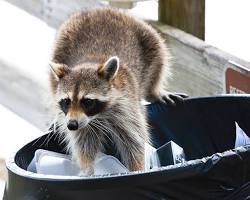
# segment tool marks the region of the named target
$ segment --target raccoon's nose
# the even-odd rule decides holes
[[[71,130],[77,130],[78,128],[78,122],[75,120],[69,120],[68,124],[67,125],[68,129]]]

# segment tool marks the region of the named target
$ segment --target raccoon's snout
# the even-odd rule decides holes
[[[68,129],[73,131],[74,129],[74,131],[78,129],[78,122],[75,120],[69,120],[68,124],[67,125]]]

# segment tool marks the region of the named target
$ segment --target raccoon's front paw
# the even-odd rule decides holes
[[[187,98],[188,96],[187,94],[181,93],[171,93],[164,91],[165,92],[161,92],[157,95],[155,94],[150,96],[150,102],[159,102],[164,103],[168,105],[174,106],[178,104],[180,104],[184,102],[184,98]]]
[[[129,163],[124,163],[124,164],[129,170],[130,171],[143,171],[144,169],[144,158],[142,158],[141,155],[138,159],[137,157],[129,159]]]
[[[89,176],[94,175],[94,169],[92,165],[91,167],[85,168],[80,170],[80,174],[78,175],[83,176]]]
[[[160,98],[168,105],[170,105],[174,106],[178,104],[180,104],[184,102],[184,98],[186,98],[189,96],[183,93],[169,93],[165,92],[167,93],[163,93]]]
[[[79,156],[78,159],[79,157],[78,161],[78,165],[80,169],[80,174],[78,175],[83,176],[90,176],[94,174],[94,160],[92,159],[90,159],[84,156]]]

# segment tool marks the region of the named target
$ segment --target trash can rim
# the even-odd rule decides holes
[[[29,178],[37,180],[54,181],[74,181],[81,180],[79,181],[86,180],[93,180],[108,179],[112,178],[112,179],[116,178],[137,176],[143,176],[146,174],[151,174],[151,175],[164,172],[164,171],[168,172],[173,169],[177,169],[178,168],[180,170],[185,168],[185,165],[172,165],[155,169],[145,172],[130,172],[126,173],[118,174],[103,175],[86,177],[72,176],[47,175],[39,174],[27,171],[18,166],[15,162],[15,157],[16,153],[13,153],[6,161],[6,166],[9,171],[17,175],[22,177]],[[250,94],[225,94],[221,95],[205,97],[199,97],[189,98],[186,100],[187,102],[191,100],[194,101],[203,101],[207,99],[213,99],[218,98],[224,100],[228,98],[236,98],[240,97],[245,98],[250,98]],[[196,167],[204,164],[204,158],[201,158],[193,160],[187,162],[187,163],[191,164]]]
[[[206,162],[211,160],[214,162],[219,159],[223,157],[231,156],[233,154],[237,154],[240,152],[248,151],[250,150],[250,146],[244,146],[234,149],[225,151],[225,152],[220,153],[216,153],[210,156],[187,161],[183,163],[172,165],[161,167],[156,169],[148,170],[150,171],[130,172],[118,174],[112,174],[102,175],[79,177],[81,176],[70,176],[50,175],[40,174],[32,172],[27,171],[19,167],[14,160],[15,154],[14,152],[10,158],[6,160],[6,166],[8,170],[17,175],[26,178],[43,181],[63,181],[61,182],[70,181],[82,181],[86,180],[90,181],[94,181],[106,179],[110,179],[126,177],[135,177],[149,175],[156,175],[158,172],[162,177],[162,173],[165,172],[169,173],[173,170],[174,171],[176,171],[176,169],[183,171],[187,168],[191,169],[190,166],[194,168],[205,167],[206,164],[210,165],[210,164]],[[199,173],[199,170],[196,172]]]

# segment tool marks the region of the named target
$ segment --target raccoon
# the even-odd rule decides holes
[[[56,115],[56,122],[59,126],[60,131],[68,145],[68,149],[84,173],[93,174],[93,162],[98,151],[105,152],[110,143],[114,146],[116,155],[120,160],[130,171],[144,170],[144,144],[150,142],[145,110],[141,103],[142,98],[150,102],[157,101],[174,104],[176,99],[181,101],[181,97],[167,93],[163,88],[163,83],[167,76],[169,55],[163,41],[155,30],[142,21],[131,16],[123,11],[109,8],[103,8],[94,10],[77,13],[64,22],[58,31],[55,41],[51,63],[50,80],[51,89]]]

